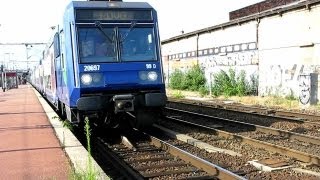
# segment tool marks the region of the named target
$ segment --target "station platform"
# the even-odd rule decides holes
[[[36,95],[31,85],[19,85],[19,89],[11,89],[5,92],[0,91],[0,179],[67,179],[72,170],[67,156],[61,146],[49,121],[47,116]]]

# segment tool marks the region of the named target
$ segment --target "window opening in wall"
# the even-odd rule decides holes
[[[248,49],[248,45],[246,44],[242,44],[241,47],[242,50],[247,50]]]
[[[234,51],[240,51],[240,45],[234,45]]]
[[[249,49],[252,49],[250,50],[256,49],[256,43],[250,43],[249,45]]]

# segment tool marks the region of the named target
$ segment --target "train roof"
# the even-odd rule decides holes
[[[140,8],[153,9],[153,7],[149,4],[145,2],[118,2],[112,1],[114,2],[104,1],[72,1],[67,7],[67,9],[72,8],[107,8],[105,7],[112,8]]]

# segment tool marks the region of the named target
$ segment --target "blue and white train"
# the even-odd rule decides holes
[[[85,117],[89,117],[99,124],[108,126],[125,123],[137,128],[147,127],[153,124],[165,105],[167,100],[163,75],[157,17],[157,13],[148,3],[138,2],[81,1],[74,1],[69,4],[65,11],[62,24],[57,26],[55,34],[43,54],[43,58],[39,66],[34,69],[31,73],[30,81],[56,108],[60,113],[73,123],[82,123]],[[130,122],[123,122],[122,116],[128,114],[134,117]]]

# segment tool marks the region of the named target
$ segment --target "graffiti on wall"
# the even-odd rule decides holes
[[[310,102],[311,94],[311,76],[309,75],[300,75],[299,82],[299,100],[302,105],[306,105]]]
[[[299,75],[313,72],[317,72],[320,67],[319,65],[310,65],[296,64],[292,64],[290,65],[277,65],[263,66],[267,68],[261,69],[260,70],[259,94],[262,95],[270,95],[270,94],[283,96],[284,95],[291,95],[298,96],[300,93],[298,89],[299,81]]]
[[[197,60],[192,58],[193,59],[183,60],[169,61],[169,64],[170,72],[172,72],[176,69],[181,69],[179,70],[185,71],[192,68],[193,66],[197,64]]]
[[[199,58],[199,62],[202,68],[203,67],[207,81],[209,84],[214,81],[214,74],[218,73],[222,70],[226,72],[228,72],[230,68],[234,69],[236,73],[237,74],[238,74],[242,71],[244,71],[246,76],[246,80],[251,83],[252,77],[257,77],[258,75],[258,57],[257,51],[245,51],[247,52],[227,53],[229,54],[220,55],[216,55]]]
[[[258,64],[258,60],[257,53],[256,51],[246,51],[248,52],[231,53],[220,55],[214,55],[202,57],[199,58],[199,63],[200,63],[202,67],[208,68],[216,66],[239,66],[252,65],[256,65]]]

